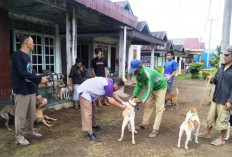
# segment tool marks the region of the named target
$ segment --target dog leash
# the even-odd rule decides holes
[[[208,90],[210,83],[211,80],[209,79],[207,82],[206,87],[204,91],[204,93],[202,97],[199,105],[198,110],[202,107],[204,100]]]

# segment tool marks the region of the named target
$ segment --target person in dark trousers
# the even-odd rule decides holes
[[[108,65],[106,61],[102,56],[102,52],[103,52],[101,48],[95,48],[95,56],[96,56],[93,60],[92,58],[91,65],[91,70],[94,77],[107,77],[108,73],[107,75],[107,67]],[[102,106],[100,99],[99,97],[97,100],[97,102],[98,106]],[[108,104],[106,99],[104,96],[104,105],[108,106],[110,104]]]
[[[225,144],[225,142],[224,138],[226,134],[228,128],[230,124],[229,123],[230,117],[229,110],[231,109],[232,103],[232,45],[229,45],[222,53],[224,54],[225,62],[218,70],[214,78],[208,78],[211,79],[211,83],[213,83],[216,85],[215,90],[213,96],[213,101],[212,101],[210,109],[208,113],[207,122],[207,127],[204,133],[202,133],[198,136],[206,138],[211,138],[211,137],[210,133],[213,127],[214,127],[221,132],[219,138],[211,142],[211,144],[216,146]]]
[[[83,60],[79,58],[76,58],[76,64],[72,66],[69,76],[69,80],[68,85],[69,87],[71,83],[72,82],[74,90],[73,100],[74,102],[74,109],[80,109],[80,107],[78,103],[79,100],[78,89],[80,85],[84,80],[84,78],[82,78],[86,75],[86,71],[85,68],[82,64]]]
[[[172,51],[168,51],[166,54],[167,62],[166,60],[165,67],[164,76],[166,79],[168,83],[167,92],[167,93],[171,93],[172,89],[172,84],[174,80],[174,77],[176,73],[177,67],[177,62],[173,59],[174,55],[174,52]]]
[[[39,133],[38,133],[33,130],[35,117],[36,105],[36,100],[37,84],[42,83],[46,84],[48,81],[47,77],[44,77],[38,76],[32,73],[32,65],[31,60],[29,54],[29,52],[33,50],[34,47],[33,40],[30,36],[26,35],[22,35],[20,38],[21,48],[16,52],[14,54],[12,61],[12,83],[13,91],[15,95],[15,134],[16,142],[20,144],[25,146],[31,144],[25,138],[25,136],[35,137],[39,137],[43,136]]]

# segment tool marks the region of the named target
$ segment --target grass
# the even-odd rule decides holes
[[[190,73],[186,74],[180,74],[174,78],[176,79],[180,79],[178,80],[187,79],[187,80],[190,79],[203,79],[202,75],[200,73],[198,78],[192,78]]]

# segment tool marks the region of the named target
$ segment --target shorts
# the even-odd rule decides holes
[[[210,109],[208,113],[207,120],[207,125],[213,127],[214,127],[218,130],[220,131],[223,130],[227,130],[229,126],[229,124],[230,116],[229,111],[226,111],[225,106],[221,104],[213,102],[212,101]]]
[[[74,84],[74,89],[73,100],[75,101],[79,101],[79,95],[78,91],[80,84]]]

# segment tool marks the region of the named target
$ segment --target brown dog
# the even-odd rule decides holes
[[[52,95],[55,99],[58,99],[60,96],[61,92],[61,88],[65,87],[65,86],[64,82],[62,82],[58,84],[59,89],[58,89],[56,93]]]
[[[172,109],[171,110],[175,109],[173,108],[176,107],[176,110],[179,110],[179,106],[177,102],[178,96],[178,88],[176,88],[176,93],[175,94],[171,94],[170,92],[170,94],[166,94],[165,97],[165,102],[166,104],[168,100],[170,100],[172,105]]]
[[[58,119],[51,118],[46,115],[43,114],[43,112],[44,110],[40,108],[37,108],[36,111],[36,117],[35,122],[38,123],[42,123],[48,127],[51,127],[51,125],[47,123],[50,123],[50,121],[48,120],[55,121]]]
[[[7,128],[7,129],[11,131],[13,129],[9,128],[9,121],[10,117],[8,116],[10,115],[14,116],[15,114],[15,106],[13,105],[7,105],[3,107],[0,113],[1,116],[4,120],[5,118],[5,125]]]

